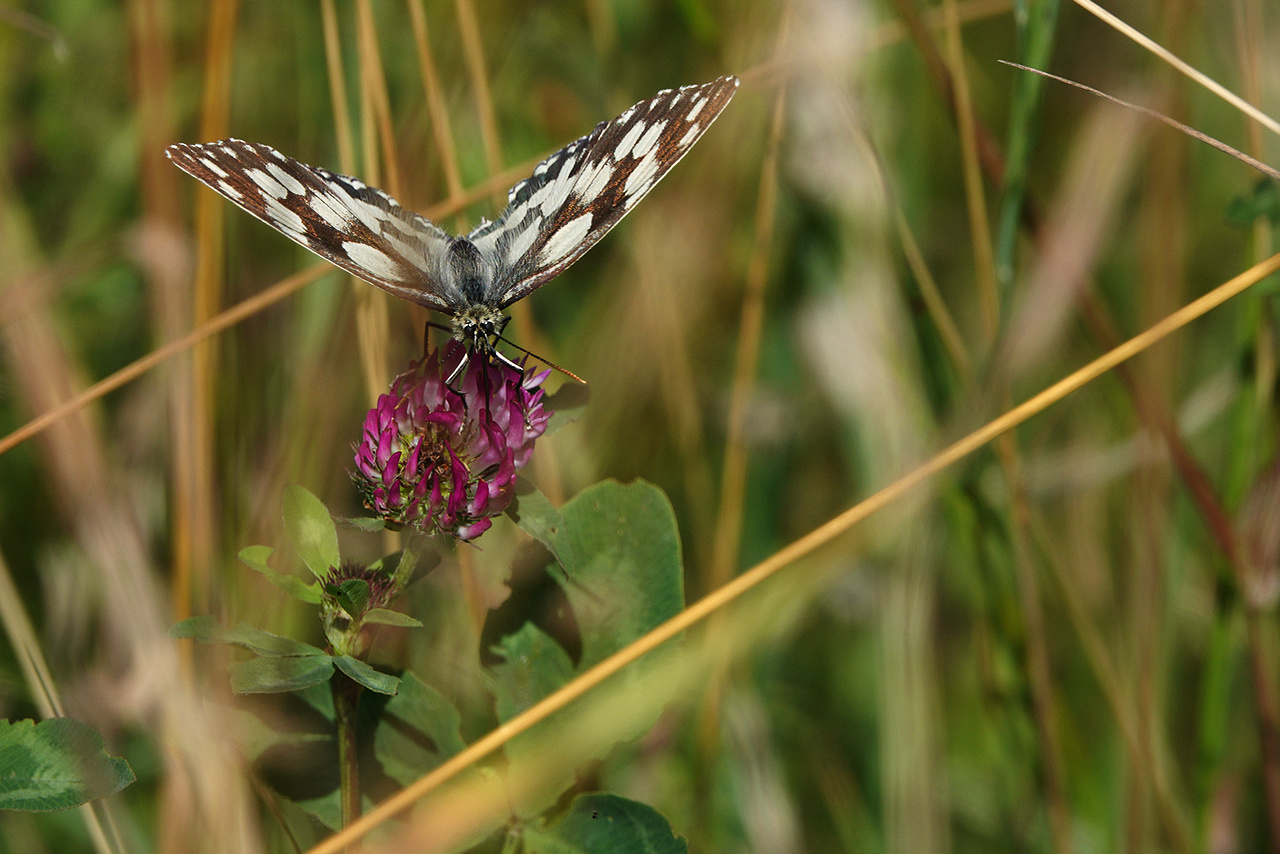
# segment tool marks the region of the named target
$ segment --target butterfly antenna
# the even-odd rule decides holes
[[[501,341],[579,383],[586,385],[586,381],[575,374],[543,357],[532,352],[498,334],[496,338]],[[429,346],[430,329],[434,328],[452,334],[452,328],[433,321],[427,321],[424,327],[423,347],[425,353]],[[493,348],[490,352],[494,358],[520,373],[524,368],[497,349]],[[446,380],[446,384],[451,388],[453,383],[467,363],[465,358]]]
[[[577,375],[541,356],[532,352],[525,348],[499,335],[497,339],[518,350],[530,357],[561,373],[575,381],[581,384],[586,385],[585,381]]]

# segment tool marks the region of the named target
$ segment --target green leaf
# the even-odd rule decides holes
[[[336,517],[337,522],[367,533],[375,533],[386,529],[386,520],[380,517]]]
[[[341,671],[353,680],[372,691],[383,694],[396,694],[400,683],[399,678],[378,671],[366,663],[348,655],[334,656],[333,661]]]
[[[577,566],[577,556],[573,551],[574,543],[572,539],[561,536],[565,528],[565,521],[560,511],[554,507],[548,499],[530,483],[521,478],[517,480],[515,499],[505,512],[521,529],[544,545],[563,567]]]
[[[647,805],[614,795],[597,793],[577,796],[567,812],[545,827],[527,827],[523,834],[524,849],[545,854],[597,854],[601,852],[616,852],[620,854],[687,854],[687,841],[675,835],[668,821],[659,813]]]
[[[330,569],[338,567],[340,563],[336,526],[322,502],[302,486],[294,484],[287,487],[284,492],[283,513],[285,527],[296,551],[315,576],[322,581],[327,577]]]
[[[324,585],[324,592],[334,598],[347,614],[354,619],[360,617],[368,603],[369,595],[369,586],[366,581],[359,579],[347,579],[336,585],[328,583]]]
[[[331,687],[325,682],[298,689],[293,692],[295,696],[322,716],[332,724],[336,718]]]
[[[545,397],[543,403],[544,407],[552,412],[543,435],[551,435],[567,424],[577,421],[585,410],[590,398],[590,388],[586,383],[574,382],[565,382],[556,392]]]
[[[299,800],[291,800],[291,804],[314,818],[330,831],[336,832],[342,829],[340,798],[340,791],[336,787],[325,794],[315,797]],[[366,795],[361,798],[361,813],[366,813],[372,810],[376,804]]]
[[[281,572],[267,565],[266,561],[275,550],[267,546],[256,545],[246,547],[239,552],[238,557],[246,565],[264,575],[268,581],[296,599],[311,604],[318,604],[322,598],[318,582],[307,582],[293,575]]]
[[[505,637],[493,650],[505,660],[490,669],[487,681],[495,697],[496,710],[500,721],[508,721],[567,683],[573,676],[574,668],[570,657],[557,642],[532,623],[526,623],[519,631]],[[513,762],[522,757],[541,764],[545,777],[540,786],[531,791],[511,794],[512,810],[516,815],[526,817],[539,815],[552,806],[562,793],[574,784],[573,765],[552,766],[546,762],[545,747],[560,738],[574,738],[574,733],[565,732],[562,721],[551,719],[542,721],[510,740],[503,751]]]
[[[423,682],[413,672],[406,672],[402,678],[398,693],[388,700],[378,720],[374,735],[374,753],[388,775],[402,785],[408,785],[465,748],[461,733],[461,715],[455,706],[442,694]]]
[[[391,580],[392,589],[401,590],[408,585],[419,568],[420,556],[410,547],[406,547],[402,550],[391,554],[370,565],[370,569],[378,571],[388,576]],[[428,555],[427,565],[421,567],[424,575],[434,569],[442,561],[439,552],[433,552]]]
[[[577,670],[588,668],[678,613],[683,606],[683,581],[679,537],[672,508],[660,489],[642,481],[627,485],[608,480],[583,490],[557,513],[543,497],[530,490],[519,491],[518,524],[538,537],[562,561],[563,575],[557,575],[575,613],[582,638],[583,654]],[[529,624],[496,647],[505,660],[488,673],[500,720],[508,720],[566,683],[575,671],[567,654],[537,628]],[[513,762],[523,756],[537,762],[541,748],[561,737],[575,737],[556,729],[555,719],[542,722],[510,742],[504,750]],[[537,793],[513,798],[513,812],[521,817],[538,814],[573,781],[567,773],[563,780],[547,780]],[[643,681],[647,676],[646,661],[626,669],[625,679]],[[635,736],[651,725],[651,718],[627,722]],[[602,743],[591,755],[602,756],[610,747]]]
[[[268,750],[279,746],[298,747],[319,742],[332,741],[332,735],[324,733],[299,732],[279,730],[265,723],[255,715],[242,709],[226,708],[221,711],[233,721],[239,743],[250,761],[255,762]]]
[[[279,636],[241,623],[233,629],[227,629],[219,625],[213,617],[205,615],[188,618],[170,628],[170,636],[177,638],[188,638],[204,643],[226,643],[242,647],[262,656],[305,656],[324,655],[323,650],[303,642]]]
[[[255,693],[281,693],[300,690],[326,681],[332,677],[334,659],[326,654],[285,657],[255,658],[235,665],[231,672],[231,683],[233,691],[238,694]]]
[[[422,622],[402,612],[381,608],[374,608],[366,612],[363,617],[363,622],[402,627],[422,627]]]
[[[1234,226],[1249,227],[1258,219],[1266,219],[1272,227],[1280,225],[1280,185],[1267,177],[1256,182],[1250,194],[1235,197],[1229,204],[1227,210],[1227,218]]]
[[[389,576],[392,576],[398,567],[404,554],[403,550],[389,554],[369,564],[368,568],[372,571]]]
[[[135,781],[135,776],[125,759],[107,755],[103,738],[88,725],[68,718],[53,718],[37,723],[31,720],[11,721],[0,720],[0,810],[43,811],[67,809],[117,793]]]
[[[340,791],[335,788],[328,793],[312,798],[293,801],[294,805],[313,817],[332,832],[342,829],[340,798]]]
[[[491,649],[504,660],[490,669],[497,714],[500,721],[505,722],[532,706],[570,681],[574,674],[574,666],[569,656],[558,643],[534,624],[526,622],[519,631],[505,637]]]
[[[584,671],[678,613],[684,605],[681,547],[673,509],[661,489],[639,480],[626,486],[610,479],[586,488],[562,507],[563,528],[555,539],[558,546],[552,551],[561,559],[567,578],[558,579],[564,587],[582,632],[583,650],[579,668]]]

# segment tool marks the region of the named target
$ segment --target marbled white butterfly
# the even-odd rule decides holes
[[[454,238],[423,217],[406,210],[385,193],[358,180],[293,160],[265,145],[234,140],[169,146],[165,152],[177,166],[277,230],[348,272],[395,295],[451,316],[453,335],[469,346],[506,360],[492,346],[510,318],[501,311],[558,275],[605,235],[681,159],[731,100],[740,83],[736,76],[724,76],[710,83],[660,91],[549,156],[509,192],[507,209],[495,222],[483,222],[466,236]]]

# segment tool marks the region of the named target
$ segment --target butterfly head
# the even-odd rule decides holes
[[[510,318],[494,307],[482,304],[471,304],[452,317],[452,336],[463,343],[469,350],[490,354],[494,352],[493,340],[502,333]]]

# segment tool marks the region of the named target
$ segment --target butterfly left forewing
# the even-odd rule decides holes
[[[390,196],[355,179],[303,164],[267,146],[232,139],[211,143],[170,145],[165,152],[176,165],[260,220],[344,270],[403,299],[453,314],[462,301],[449,277],[440,273],[438,260],[444,257],[450,237],[429,221],[400,207]]]
[[[486,301],[501,308],[511,304],[560,274],[608,232],[681,159],[727,105],[740,83],[736,77],[726,76],[712,82],[662,92],[633,106],[614,120],[599,124],[591,133],[551,155],[539,165],[532,176],[511,189],[508,208],[499,221],[481,226],[469,236],[482,250],[497,260],[498,273]]]

